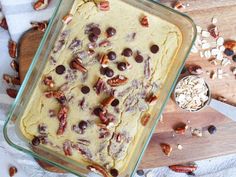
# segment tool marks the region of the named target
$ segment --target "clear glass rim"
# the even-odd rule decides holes
[[[17,145],[11,141],[8,137],[7,132],[7,126],[12,116],[15,109],[18,104],[20,98],[27,84],[31,74],[34,68],[36,63],[38,60],[43,48],[46,41],[50,32],[56,16],[62,1],[63,0],[59,0],[57,5],[51,18],[47,29],[41,41],[37,51],[34,57],[23,82],[21,86],[17,96],[12,105],[7,116],[7,120],[6,120],[4,125],[3,130],[4,137],[8,144],[16,149],[32,156],[38,159],[67,171],[78,176],[79,176],[77,172],[74,170],[68,167],[66,167],[58,163],[52,161],[34,152]],[[196,36],[197,32],[196,27],[192,19],[187,15],[175,10],[160,3],[154,0],[147,0],[150,2],[157,4],[162,7],[172,12],[184,17],[187,21],[189,21],[192,26],[193,30],[193,36],[192,41],[187,51],[183,61],[184,61],[179,69],[165,100],[161,107],[160,111],[148,136],[148,138],[135,165],[131,175],[132,176],[134,175],[142,158],[147,147],[152,137],[153,132],[155,131],[156,125],[157,125],[161,114],[162,114],[164,107],[165,107],[176,84],[179,76],[184,66],[186,60],[191,50],[191,48],[196,38]]]

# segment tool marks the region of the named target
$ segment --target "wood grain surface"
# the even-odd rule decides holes
[[[170,99],[163,115],[163,122],[159,123],[143,158],[140,168],[152,168],[161,166],[165,166],[203,159],[216,156],[224,155],[232,153],[236,153],[236,145],[235,141],[236,137],[236,123],[218,112],[208,107],[200,112],[196,113],[188,113],[178,108],[172,99]],[[189,7],[183,10],[185,12],[191,17],[192,17],[196,24],[204,28],[211,24],[211,19],[214,15],[218,20],[217,26],[220,28],[220,34],[226,39],[232,39],[236,40],[236,0],[188,0]],[[186,65],[197,64],[201,66],[206,71],[212,71],[221,68],[231,75],[227,79],[217,80],[219,79],[211,80],[207,74],[202,75],[209,84],[214,97],[223,96],[228,100],[227,102],[233,105],[236,105],[236,78],[230,72],[231,67],[236,65],[235,63],[227,67],[217,66],[211,65],[209,61],[200,57],[198,54],[191,54],[188,59]],[[20,63],[20,79],[23,80],[25,74],[38,46],[39,42],[43,35],[41,32],[30,30],[22,37],[21,41],[19,57]],[[176,136],[173,137],[173,127],[180,122],[188,123],[189,127],[196,128],[201,128],[204,130],[203,137],[200,138],[191,136],[189,130],[186,135]],[[171,144],[173,148],[173,152],[170,157],[165,156],[160,149],[160,143],[166,143]],[[217,133],[213,135],[209,134],[206,129],[210,124],[217,125]],[[161,0],[161,2],[169,6],[175,0]],[[183,150],[177,150],[177,144],[181,144],[183,146]]]

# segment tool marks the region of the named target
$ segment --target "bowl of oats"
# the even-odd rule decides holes
[[[181,79],[177,84],[174,91],[174,98],[176,103],[180,108],[189,112],[197,112],[201,110],[207,106],[209,104],[210,100],[210,90],[209,86],[204,79],[198,76],[189,75]]]

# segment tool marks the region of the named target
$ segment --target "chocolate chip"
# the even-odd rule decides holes
[[[107,28],[106,32],[108,37],[111,37],[115,35],[116,33],[116,29],[112,27],[108,27],[110,28]]]
[[[234,51],[230,49],[226,48],[224,52],[225,55],[230,56],[234,55]]]
[[[32,145],[37,146],[40,144],[40,139],[38,137],[34,137],[32,140]]]
[[[110,173],[113,177],[117,177],[119,174],[118,170],[114,168],[112,168],[111,170],[110,168]]]
[[[236,56],[235,54],[232,58],[233,61],[236,62]]]
[[[102,67],[100,69],[100,73],[101,75],[105,75],[106,68]]]
[[[65,70],[65,66],[61,65],[58,65],[55,70],[57,74],[61,75],[64,74]]]
[[[123,50],[122,55],[123,55],[127,57],[129,57],[133,55],[133,53],[131,49],[129,48],[127,48]]]
[[[152,45],[150,49],[152,53],[156,54],[159,50],[159,47],[156,45]]]
[[[84,94],[88,94],[90,92],[90,88],[88,86],[84,86],[81,88],[81,92]]]
[[[78,125],[81,130],[85,130],[86,129],[88,125],[87,122],[82,120],[82,121],[79,122],[79,125]]]
[[[143,176],[144,175],[144,171],[142,170],[137,170],[137,174],[140,176]]]
[[[109,60],[115,60],[116,58],[116,53],[114,51],[110,51],[107,55]]]
[[[98,36],[102,33],[101,32],[100,28],[96,27],[92,27],[94,28],[91,28],[90,32],[91,30],[91,34],[92,33],[97,36]]]
[[[112,101],[111,106],[115,107],[119,105],[119,101],[120,100],[116,99]]]
[[[90,41],[91,42],[96,42],[98,38],[98,36],[92,33],[91,34],[90,33],[88,37]]]
[[[111,69],[107,67],[105,70],[105,75],[108,77],[112,77],[114,75],[114,71]]]
[[[99,107],[98,107],[94,109],[93,113],[97,116],[99,116],[100,112],[104,111]]]
[[[142,63],[143,61],[143,56],[142,56],[138,54],[135,58],[135,61],[138,63]]]
[[[212,125],[208,127],[208,132],[211,134],[215,134],[217,130],[217,128],[213,125]]]
[[[122,62],[120,62],[120,64],[119,62],[117,66],[118,70],[123,71],[127,69],[126,63]]]

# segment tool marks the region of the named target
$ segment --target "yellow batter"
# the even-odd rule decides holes
[[[93,162],[102,165],[107,169],[114,168],[119,171],[124,170],[124,166],[128,164],[127,159],[134,145],[138,141],[137,137],[141,135],[145,129],[140,120],[146,113],[155,114],[155,100],[150,102],[150,95],[157,95],[159,87],[164,81],[173,59],[181,43],[182,37],[179,28],[153,15],[146,13],[119,0],[109,0],[110,9],[106,11],[99,10],[98,6],[93,1],[87,2],[76,0],[71,12],[73,20],[65,25],[56,43],[50,58],[45,67],[43,74],[34,91],[31,99],[21,120],[20,129],[25,137],[37,145],[39,140],[41,145],[77,161],[81,163]],[[126,79],[124,83],[116,85],[109,84],[108,80],[118,75]],[[113,98],[112,102],[102,108],[101,104],[105,98]],[[107,59],[109,51],[113,51],[117,54],[114,60]],[[142,25],[140,21],[145,17],[148,21],[148,26]],[[95,115],[94,111],[97,107],[101,108],[99,113]],[[102,86],[96,85],[99,78],[102,82]],[[109,26],[117,32],[108,31]],[[124,51],[127,47],[133,51]],[[61,97],[54,96],[60,92]],[[97,31],[97,27],[101,30],[101,34]],[[78,68],[78,64],[85,69]],[[60,121],[63,127],[59,128]],[[73,61],[77,62],[75,67]],[[59,113],[62,112],[62,118]]]

